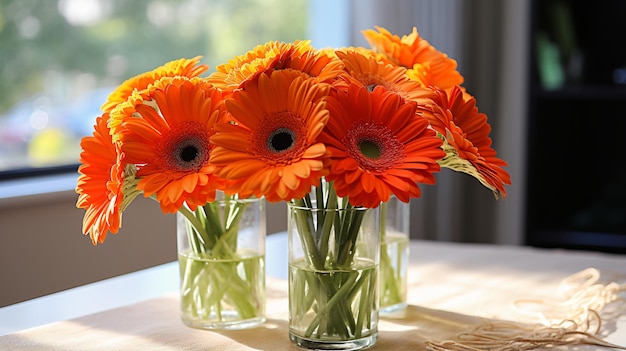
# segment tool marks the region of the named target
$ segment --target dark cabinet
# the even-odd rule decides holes
[[[555,0],[534,0],[532,6],[530,76],[528,97],[529,115],[528,126],[526,224],[526,245],[542,247],[556,247],[626,253],[626,0],[607,0],[598,2]]]

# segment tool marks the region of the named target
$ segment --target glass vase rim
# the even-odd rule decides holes
[[[266,197],[258,197],[252,196],[245,198],[231,198],[227,199],[220,196],[234,196],[237,194],[223,194],[218,197],[216,196],[215,200],[206,202],[205,205],[212,204],[217,204],[240,203],[254,203],[263,201]]]
[[[375,210],[379,207],[374,208],[372,207],[364,207],[362,206],[345,208],[345,207],[322,208],[320,207],[311,207],[294,204],[293,202],[288,202],[287,204],[290,209],[302,210],[306,211],[317,212],[331,212],[354,211],[360,211]]]

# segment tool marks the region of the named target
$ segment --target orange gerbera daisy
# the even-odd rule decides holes
[[[291,70],[278,70],[268,74],[264,73],[246,84],[243,89],[236,91],[231,98],[226,100],[226,108],[232,115],[233,121],[216,125],[216,133],[211,140],[216,145],[211,155],[211,163],[216,166],[216,172],[219,176],[237,181],[236,187],[229,190],[244,196],[265,196],[268,201],[273,202],[303,197],[325,173],[326,150],[324,145],[315,140],[328,120],[328,112],[325,108],[325,101],[330,89],[330,85],[316,82],[303,73]]]
[[[477,108],[475,99],[458,87],[452,89],[449,95],[442,89],[436,90],[437,98],[433,101],[437,104],[430,108],[433,113],[425,114],[431,122],[431,126],[445,138],[444,148],[448,155],[440,162],[441,166],[472,175],[493,192],[496,197],[499,195],[506,196],[505,184],[511,185],[510,175],[502,167],[507,165],[506,162],[496,157],[496,151],[491,147],[492,141],[489,135],[491,128],[487,121],[487,117],[484,113],[480,113]]]
[[[292,43],[287,43],[275,41],[270,41],[263,44],[258,45],[244,54],[233,58],[226,63],[216,66],[216,72],[212,73],[207,79],[210,83],[226,92],[231,92],[253,76],[259,73],[270,69],[281,57],[294,54],[298,55],[312,49],[310,45],[310,41],[296,41]]]
[[[408,202],[410,197],[419,197],[421,193],[417,183],[434,184],[435,180],[433,173],[439,171],[438,160],[446,155],[441,148],[442,142],[428,126],[428,121],[416,114],[416,102],[406,102],[396,94],[377,86],[371,93],[365,88],[359,85],[353,85],[346,91],[338,91],[329,97],[327,105],[331,117],[320,139],[325,143],[331,155],[330,171],[326,178],[333,182],[338,196],[347,197],[353,206],[376,207],[382,202],[387,201],[393,192],[401,201]]]
[[[107,126],[108,115],[104,114],[96,119],[95,129],[92,136],[84,137],[81,141],[82,150],[80,157],[79,176],[76,191],[79,195],[76,206],[85,209],[82,232],[89,235],[94,245],[104,242],[108,231],[116,235],[121,225],[122,213],[126,207],[139,193],[135,188],[136,183],[132,167],[126,168],[120,157],[116,146],[113,142]]]
[[[370,91],[376,86],[382,86],[388,90],[396,93],[406,100],[422,103],[428,102],[434,95],[433,90],[422,86],[418,83],[409,79],[406,74],[407,70],[406,68],[377,60],[374,55],[366,56],[363,51],[358,51],[350,49],[345,49],[336,51],[336,55],[344,62],[344,71],[348,73],[347,78],[350,83],[358,83],[367,87]]]
[[[342,71],[342,63],[333,56],[321,51],[312,48],[309,41],[296,41],[292,43],[269,42],[258,46],[243,55],[235,57],[227,63],[216,67],[216,72],[210,75],[208,79],[212,84],[230,93],[261,73],[269,73],[273,70],[288,69],[298,70],[316,78],[320,82],[329,82],[337,77]]]
[[[407,68],[409,77],[426,87],[435,86],[445,89],[453,88],[453,86],[462,84],[463,78],[457,70],[457,62],[436,49],[427,41],[420,36],[414,26],[412,33],[401,37],[394,35],[384,28],[376,26],[377,31],[369,29],[362,32],[365,38],[374,50],[385,55],[393,63]]]
[[[343,73],[343,64],[336,56],[320,50],[310,49],[303,53],[292,54],[281,57],[272,68],[276,70],[285,69],[291,69],[306,73],[310,77],[314,78],[318,82],[330,83],[341,74]]]
[[[198,56],[191,59],[187,59],[183,58],[169,62],[151,71],[140,74],[125,81],[112,92],[101,108],[105,112],[109,112],[118,104],[126,100],[131,95],[134,90],[140,91],[146,88],[155,81],[163,77],[172,77],[181,76],[190,78],[198,76],[209,69],[208,65],[198,65],[202,56]]]
[[[137,176],[140,180],[137,188],[143,191],[146,198],[155,194],[164,213],[175,213],[185,202],[193,211],[199,206],[215,199],[215,191],[220,182],[213,174],[213,167],[208,163],[211,147],[210,138],[214,131],[213,126],[219,118],[224,118],[223,100],[220,91],[201,79],[178,77],[162,88],[150,92],[150,101],[138,104],[135,113],[123,119],[120,132],[121,150],[126,155],[126,162],[138,165]]]

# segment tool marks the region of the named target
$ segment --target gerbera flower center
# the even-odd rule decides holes
[[[361,123],[354,126],[347,131],[344,143],[352,157],[363,169],[375,172],[382,172],[392,167],[398,162],[404,158],[404,148],[402,144],[388,127],[370,123]]]
[[[273,164],[286,164],[298,159],[306,139],[307,129],[305,124],[300,118],[298,114],[290,111],[274,112],[267,116],[264,121],[262,129],[257,133],[255,133],[255,140],[250,144],[254,146],[254,153],[259,157]]]
[[[162,154],[169,169],[182,172],[196,171],[202,168],[208,162],[210,149],[209,138],[206,133],[202,133],[194,126],[188,125],[177,129],[173,129],[171,134],[165,138],[166,142],[163,148],[161,148]]]
[[[197,158],[198,153],[198,149],[193,145],[188,145],[184,146],[180,146],[184,149],[180,152],[180,159],[184,162],[191,162]]]
[[[382,86],[388,89],[392,88],[392,85],[387,78],[383,77],[378,74],[374,74],[369,72],[365,72],[360,75],[359,81],[366,87],[369,92],[373,92],[374,89],[378,86]]]
[[[288,150],[295,145],[295,135],[294,131],[283,127],[284,128],[279,128],[270,133],[267,142],[267,146],[270,151],[276,152],[280,152]]]
[[[365,139],[360,141],[359,142],[358,146],[361,153],[366,157],[371,159],[375,159],[379,158],[382,154],[382,152],[378,144],[374,141]]]

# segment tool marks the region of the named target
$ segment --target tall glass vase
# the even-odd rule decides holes
[[[204,329],[241,329],[256,326],[265,321],[265,256],[266,212],[264,199],[239,199],[235,196],[227,196],[220,194],[219,198],[193,211],[183,207],[177,215],[178,253],[180,272],[180,280],[181,318],[187,326]]]
[[[289,267],[289,332],[291,341],[302,348],[321,350],[357,350],[369,347],[376,343],[378,331],[378,276],[380,220],[379,209],[355,208],[333,195],[331,190],[331,194],[319,192],[325,196],[310,197],[290,203],[288,207]]]
[[[381,231],[380,283],[380,314],[384,315],[402,311],[407,305],[407,275],[409,256],[410,224],[410,203],[405,203],[393,196],[389,200],[381,205],[381,216],[382,220]]]

